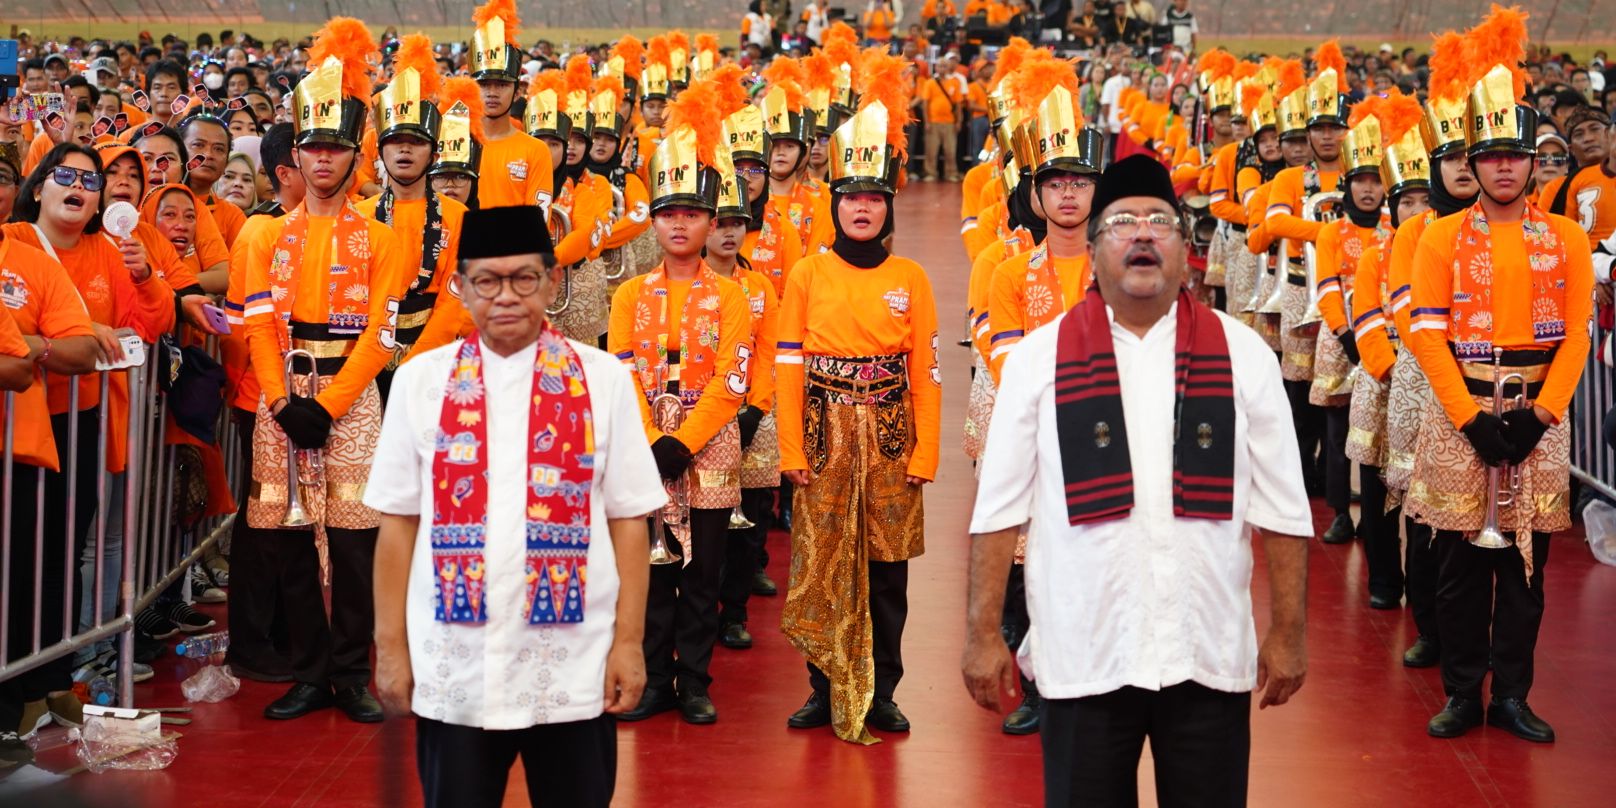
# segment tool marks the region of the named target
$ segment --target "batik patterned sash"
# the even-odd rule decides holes
[[[371,249],[367,219],[349,205],[335,216],[326,281],[329,331],[332,335],[357,338],[367,327],[369,313],[369,285]],[[308,239],[309,213],[300,205],[284,218],[280,237],[276,241],[268,271],[269,289],[250,291],[245,303],[245,318],[271,312],[285,326],[277,331],[282,352],[291,346],[290,326],[296,290],[295,275],[304,270],[303,261]]]
[[[684,407],[694,407],[715,370],[721,320],[719,277],[702,261],[693,280],[678,318],[679,340],[679,394]],[[662,386],[670,378],[668,348],[670,325],[667,270],[664,262],[647,274],[640,287],[634,309],[630,350],[618,358],[630,363],[639,377],[642,391],[650,400],[663,391]]]

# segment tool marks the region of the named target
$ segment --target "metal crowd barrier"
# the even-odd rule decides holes
[[[173,493],[178,446],[167,445],[167,403],[158,378],[160,345],[146,344],[146,362],[126,370],[98,372],[101,395],[97,433],[81,436],[75,420],[67,435],[54,436],[67,486],[67,514],[44,514],[45,474],[41,472],[35,493],[37,520],[33,536],[11,535],[15,431],[16,393],[6,392],[3,453],[0,457],[0,568],[0,652],[9,655],[12,546],[17,540],[34,542],[33,592],[39,592],[43,579],[44,548],[49,541],[67,542],[63,603],[50,604],[33,601],[31,654],[0,664],[0,682],[110,637],[119,637],[117,681],[120,707],[133,707],[134,618],[230,532],[235,513],[198,519],[194,525],[180,525],[175,518]],[[75,613],[82,593],[79,587],[80,557],[73,545],[76,498],[93,495],[98,504],[106,502],[113,475],[106,471],[105,457],[109,433],[108,385],[112,373],[128,374],[129,410],[123,508],[123,546],[121,570],[103,569],[108,511],[98,506],[88,540],[94,559],[92,626],[80,633]],[[227,401],[216,432],[232,493],[241,491],[240,481],[247,472]],[[78,491],[73,467],[79,440],[96,440],[98,469],[92,491]],[[61,637],[41,637],[41,615],[53,608],[62,608],[65,626]],[[118,587],[118,613],[110,618],[101,614],[101,599],[107,586]],[[209,338],[206,351],[217,361],[221,357],[217,338]],[[78,384],[70,389],[69,412],[78,412]]]
[[[1595,326],[1583,376],[1575,394],[1571,411],[1572,425],[1571,471],[1577,480],[1615,502],[1616,499],[1616,452],[1605,444],[1603,424],[1606,415],[1616,403],[1616,371],[1601,361],[1598,355],[1609,332]]]

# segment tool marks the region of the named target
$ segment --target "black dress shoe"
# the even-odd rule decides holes
[[[1440,738],[1456,738],[1462,736],[1470,729],[1480,725],[1483,720],[1483,710],[1479,700],[1459,697],[1450,697],[1442,710],[1428,722],[1427,730],[1429,735]]]
[[[1438,664],[1440,660],[1440,647],[1433,641],[1421,635],[1416,640],[1414,644],[1406,650],[1403,656],[1403,666],[1413,668],[1425,668],[1432,667]]]
[[[831,722],[831,712],[828,699],[815,692],[807,700],[788,720],[788,727],[796,729],[808,729],[826,726]]]
[[[755,572],[752,579],[751,590],[752,594],[762,596],[774,596],[778,594],[778,588],[775,582],[761,569]]]
[[[1024,697],[1020,705],[1005,718],[1002,725],[1002,732],[1011,735],[1025,735],[1034,734],[1039,731],[1039,708],[1041,704],[1041,698],[1034,685],[1026,680],[1022,681]]]
[[[1396,596],[1375,593],[1371,593],[1369,599],[1369,604],[1372,609],[1381,610],[1394,610],[1401,608],[1401,598]]]
[[[673,709],[678,706],[678,702],[673,693],[671,688],[648,688],[643,692],[640,702],[634,709],[619,715],[617,720],[632,722],[640,721]]]
[[[879,730],[896,733],[907,733],[911,730],[910,722],[893,701],[889,699],[876,698],[873,703],[865,719],[866,724]]]
[[[333,695],[328,688],[304,683],[296,683],[284,695],[267,706],[264,711],[264,716],[269,719],[280,720],[296,719],[314,711],[331,707],[334,703]]]
[[[714,724],[718,719],[718,714],[713,703],[707,694],[705,687],[700,685],[690,685],[682,688],[678,698],[678,705],[681,716],[686,723],[697,725]]]
[[[1539,743],[1552,743],[1555,739],[1555,733],[1551,726],[1535,714],[1523,699],[1506,699],[1500,700],[1495,698],[1487,708],[1486,723],[1490,726],[1502,729],[1522,739]]]
[[[725,625],[722,630],[718,641],[723,647],[736,650],[750,649],[753,645],[753,638],[742,623],[734,622]]]
[[[1326,544],[1343,544],[1351,541],[1355,534],[1355,527],[1349,514],[1341,513],[1336,516],[1330,526],[1320,539]]]
[[[379,701],[362,686],[338,689],[335,693],[335,704],[351,721],[359,723],[381,723],[385,716]]]

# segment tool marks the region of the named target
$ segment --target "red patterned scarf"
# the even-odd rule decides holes
[[[1083,525],[1125,518],[1133,508],[1133,480],[1125,417],[1108,309],[1098,289],[1090,287],[1085,298],[1060,322],[1055,367],[1056,419],[1070,525]],[[1181,288],[1178,296],[1175,375],[1174,512],[1176,518],[1233,519],[1235,408],[1232,369],[1225,335],[1216,314]],[[1158,424],[1139,424],[1140,429],[1160,428]]]
[[[529,624],[579,623],[584,619],[585,588],[591,528],[591,492],[595,445],[588,389],[580,358],[563,336],[547,324],[539,339],[533,372],[527,435],[526,553],[524,615]],[[487,619],[484,554],[488,522],[488,420],[479,334],[475,331],[464,339],[446,387],[433,461],[433,518],[430,534],[436,589],[435,620],[452,623],[484,623]]]

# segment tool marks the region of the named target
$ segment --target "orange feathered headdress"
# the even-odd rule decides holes
[[[1252,79],[1243,83],[1239,96],[1242,116],[1251,121],[1259,103],[1269,89],[1259,81]]]
[[[804,93],[803,86],[806,76],[803,66],[796,60],[779,56],[761,73],[770,88],[779,87],[786,95],[787,108],[793,111],[800,111],[803,105]]]
[[[687,34],[679,30],[669,31],[666,36],[670,53],[674,50],[682,50],[685,54],[687,58],[691,55],[690,41]]]
[[[541,71],[530,84],[529,91],[529,98],[533,97],[543,90],[550,90],[555,93],[559,103],[564,104],[567,88],[567,76],[563,71],[554,69]]]
[[[1346,61],[1340,46],[1337,40],[1331,39],[1319,47],[1315,56],[1315,75],[1321,75],[1326,69],[1335,69],[1338,88],[1338,92],[1345,93],[1350,91],[1346,73]]]
[[[665,67],[670,65],[671,60],[670,51],[670,46],[666,37],[658,35],[651,38],[647,41],[646,58],[646,64],[657,64]]]
[[[613,98],[620,99],[624,97],[626,90],[623,80],[614,75],[606,74],[595,78],[590,88],[591,96],[597,96],[609,92],[614,93]]]
[[[1279,71],[1279,80],[1275,95],[1277,100],[1285,98],[1306,85],[1306,77],[1304,69],[1300,61],[1292,59],[1284,62]]]
[[[621,58],[623,62],[623,72],[626,77],[637,81],[641,76],[646,49],[644,44],[638,39],[631,35],[626,35],[611,48],[610,56]]]
[[[727,117],[748,104],[750,97],[745,83],[746,73],[738,64],[730,63],[718,67],[708,79],[715,85],[718,101],[718,109],[723,117]]]
[[[886,109],[888,119],[887,142],[901,160],[907,157],[905,128],[911,120],[907,85],[903,80],[906,61],[876,46],[863,51],[858,71],[860,111],[879,100]]]
[[[445,114],[457,103],[462,103],[468,108],[471,133],[475,141],[479,143],[483,142],[483,119],[485,112],[481,91],[475,80],[467,76],[455,76],[444,81],[438,100],[439,112]]]
[[[1241,60],[1235,63],[1232,75],[1233,79],[1237,82],[1244,81],[1257,75],[1260,69],[1259,65],[1253,62]]]
[[[1024,114],[1031,115],[1042,101],[1058,86],[1063,86],[1075,96],[1079,88],[1074,63],[1056,58],[1043,51],[1041,51],[1025,61],[1016,75],[1012,88],[1017,106],[1021,108]]]
[[[342,92],[345,97],[360,99],[368,104],[372,94],[371,59],[379,56],[379,48],[364,23],[351,17],[333,17],[315,35],[314,42],[309,51],[310,68],[316,67],[330,57],[336,57],[342,64]]]
[[[1515,7],[1503,7],[1493,3],[1488,17],[1465,35],[1465,49],[1464,64],[1468,70],[1464,84],[1474,84],[1496,66],[1502,65],[1511,71],[1516,99],[1524,97],[1527,76],[1521,66],[1525,58],[1525,45],[1528,38],[1527,15]]]
[[[592,67],[588,56],[581,54],[570,57],[565,66],[566,85],[568,92],[590,92],[593,80]]]
[[[858,42],[858,34],[846,23],[838,21],[830,26],[822,35],[822,48],[835,64],[845,64],[856,65],[859,59]]]
[[[801,61],[804,79],[804,90],[827,90],[833,87],[835,66],[829,56],[822,51],[816,50]]]
[[[423,34],[417,33],[404,36],[393,58],[394,75],[406,68],[412,68],[419,74],[421,99],[431,99],[436,96],[441,85],[442,79],[430,39]]]
[[[1394,144],[1418,127],[1424,114],[1418,100],[1393,88],[1383,101],[1380,108],[1376,113],[1381,125],[1383,143],[1387,145]]]
[[[1465,60],[1466,44],[1463,35],[1453,31],[1446,31],[1433,41],[1428,88],[1430,98],[1453,99],[1461,97],[1465,91],[1465,78],[1469,72]]]
[[[1212,79],[1220,79],[1233,74],[1237,61],[1233,55],[1219,48],[1214,48],[1206,53],[1199,59],[1196,70],[1197,73],[1210,73]]]
[[[1369,116],[1374,116],[1384,128],[1384,122],[1383,111],[1386,100],[1377,95],[1371,94],[1352,106],[1348,120],[1348,127],[1355,127]]]
[[[474,10],[472,18],[475,25],[481,27],[496,16],[502,20],[507,44],[520,47],[518,36],[520,20],[515,0],[489,0],[488,2]]]
[[[667,123],[663,131],[671,133],[687,126],[695,135],[697,161],[704,166],[714,166],[718,146],[722,142],[721,123],[722,96],[714,80],[708,79],[694,82],[669,103]]]
[[[705,33],[695,35],[695,47],[697,52],[712,52],[716,53],[720,50],[719,39],[714,35]]]
[[[1033,50],[1028,40],[1020,37],[1012,37],[1007,45],[998,52],[996,59],[995,70],[990,81],[990,87],[997,87],[1000,83],[1017,70]]]

